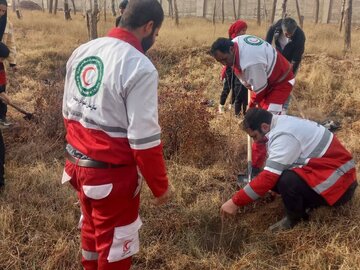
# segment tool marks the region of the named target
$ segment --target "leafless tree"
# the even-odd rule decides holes
[[[282,18],[285,18],[286,16],[287,2],[287,0],[283,0],[282,7]]]
[[[54,5],[53,13],[56,15],[57,14],[58,4],[58,0],[55,0]]]
[[[351,48],[351,33],[352,15],[352,0],[346,0],[345,15],[345,38],[344,47],[345,51],[349,51]]]
[[[98,21],[99,7],[98,0],[92,0],[90,2],[91,8],[86,13],[86,17],[87,27],[88,31],[89,39],[94,39],[98,37],[97,26]]]
[[[236,7],[235,2],[235,0],[232,1],[233,5],[233,8],[234,20],[238,19],[237,18],[236,9],[235,5]]]
[[[243,0],[238,0],[238,6],[237,10],[238,10],[237,14],[237,18],[238,20],[241,16],[241,1]]]
[[[221,0],[221,4],[222,18],[222,24],[223,24],[225,19],[224,8],[224,0]]]
[[[71,0],[73,8],[73,12],[75,16],[76,15],[76,11],[75,0]]]
[[[175,19],[175,23],[178,27],[179,23],[179,17],[177,4],[177,0],[172,0],[174,1],[174,5]]]
[[[71,15],[70,13],[68,0],[64,0],[64,14],[65,20],[71,20]]]
[[[260,27],[261,23],[261,0],[257,0],[257,25],[259,25]]]
[[[272,24],[274,22],[276,10],[277,2],[277,0],[273,0],[272,11],[270,20],[270,24]]]
[[[55,0],[49,0],[49,4],[48,8],[50,15],[53,11],[53,1]]]
[[[330,0],[329,5],[329,7],[327,19],[326,23],[329,24],[331,20],[332,14],[333,0]]]
[[[169,17],[170,15],[172,19],[174,15],[173,12],[173,5],[172,0],[168,0],[169,12]]]
[[[345,8],[346,0],[342,0],[341,8],[341,12],[340,23],[339,30],[340,32],[342,31],[343,21],[344,23]]]
[[[296,0],[296,7],[299,23],[301,28],[303,28],[303,16],[301,15],[300,6],[298,0]]]
[[[106,14],[107,16],[106,11],[106,0],[103,1],[103,5],[104,19],[105,23],[107,19]]]
[[[216,0],[214,0],[213,15],[212,19],[213,25],[215,25],[216,13]]]
[[[319,0],[316,0],[315,3],[315,24],[317,24],[319,19],[319,14],[320,4]]]
[[[111,6],[112,14],[115,18],[116,15],[115,2],[115,1],[116,0],[111,0]]]

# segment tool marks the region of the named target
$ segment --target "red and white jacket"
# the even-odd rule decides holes
[[[242,35],[233,39],[235,51],[235,60],[234,69],[241,82],[253,92],[249,105],[249,107],[253,107],[255,103],[259,102],[272,91],[274,87],[284,83],[288,83],[294,84],[294,77],[291,64],[267,42],[258,37],[250,35]],[[286,100],[289,94],[289,92],[284,89],[283,94],[285,97],[281,100]],[[279,88],[275,91],[282,91]],[[273,103],[277,103],[275,99]]]
[[[345,192],[348,188],[356,179],[355,163],[350,153],[345,149],[334,135],[324,127],[314,122],[294,117],[283,115],[278,116],[274,115],[268,135],[268,140],[267,144],[268,150],[268,156],[264,170],[246,186],[232,197],[233,201],[238,206],[245,205],[264,195],[275,186],[280,176],[284,170],[290,169],[297,173],[313,190],[319,194],[327,201],[329,205],[333,205]]]
[[[76,149],[93,160],[116,164],[137,165],[155,196],[161,196],[168,188],[168,183],[160,138],[161,131],[158,122],[158,98],[157,94],[158,82],[158,72],[152,63],[143,53],[140,43],[136,37],[126,30],[119,28],[113,28],[107,37],[99,38],[82,45],[74,51],[67,63],[63,104],[63,115],[67,133],[66,138],[67,142]]]

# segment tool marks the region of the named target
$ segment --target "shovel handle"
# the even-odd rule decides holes
[[[14,108],[23,114],[28,115],[26,114],[30,114],[16,105],[10,102],[9,101],[8,105]]]

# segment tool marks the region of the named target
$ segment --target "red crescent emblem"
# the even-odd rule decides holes
[[[123,247],[123,252],[127,252],[130,248],[129,246],[130,244],[133,240],[128,240],[124,242]]]
[[[85,68],[82,74],[82,80],[85,86],[89,86],[90,84],[86,79],[87,73],[90,71],[95,71],[97,70],[93,67],[88,67],[86,68]]]

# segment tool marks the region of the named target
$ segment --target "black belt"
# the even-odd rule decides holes
[[[71,162],[71,163],[81,167],[100,168],[117,168],[122,167],[125,165],[118,164],[114,164],[103,162],[92,160],[86,159],[82,159],[76,158],[70,154],[66,151],[65,154],[66,159]]]

